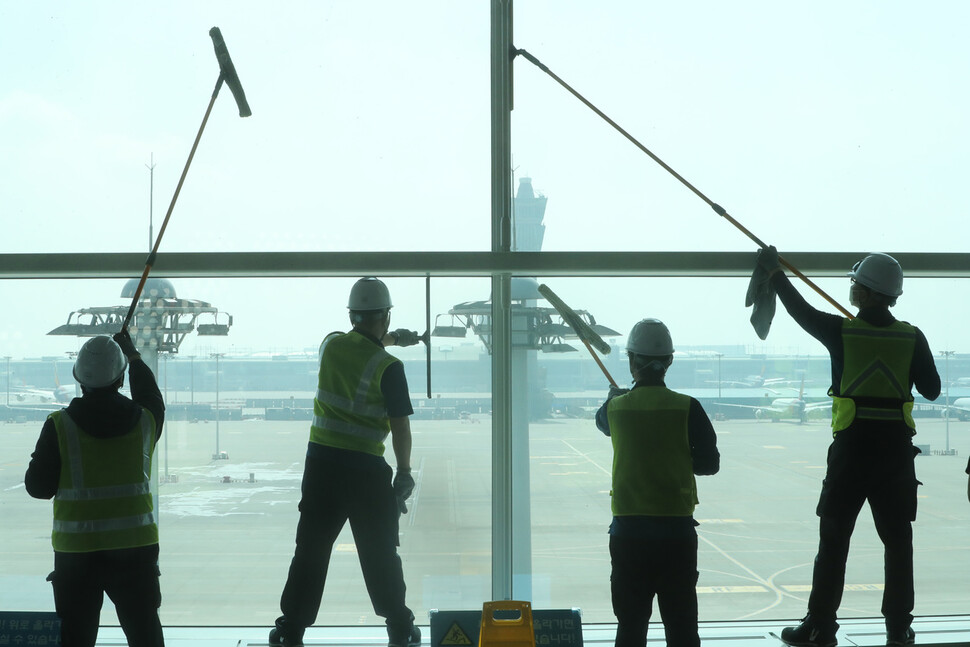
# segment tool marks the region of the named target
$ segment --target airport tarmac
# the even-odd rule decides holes
[[[308,427],[305,422],[253,421],[219,423],[219,450],[229,457],[216,461],[216,423],[170,422],[159,446],[162,616],[165,625],[269,626],[274,620],[292,551]],[[817,540],[815,508],[831,434],[825,422],[798,424],[750,420],[716,422],[723,465],[719,475],[699,478],[699,600],[701,620],[793,620],[804,616]],[[417,485],[410,512],[401,519],[401,552],[408,584],[408,602],[423,623],[429,609],[474,609],[491,597],[491,419],[486,415],[462,421],[414,421],[413,462]],[[614,622],[610,603],[608,538],[611,445],[590,420],[556,419],[530,425],[532,597],[535,608],[580,607],[585,623]],[[970,450],[970,422],[949,421],[949,443],[956,455],[933,455],[946,447],[946,420],[921,418],[915,444],[928,445],[931,453],[917,458],[917,474],[922,483],[915,534],[917,616],[963,614],[970,604],[970,514],[964,470]],[[23,488],[23,474],[41,426],[6,422],[0,431],[0,609],[52,610],[52,596],[44,579],[51,568],[50,504],[29,498]],[[349,529],[345,528],[335,548],[318,625],[379,625],[366,596]],[[841,614],[849,618],[878,616],[883,579],[882,547],[864,508],[853,538]],[[116,624],[113,613],[106,609],[101,623]]]

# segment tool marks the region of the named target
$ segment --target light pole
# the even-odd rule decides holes
[[[714,352],[717,359],[717,370],[718,400],[718,404],[716,413],[719,414],[721,413],[722,392],[721,369],[721,359],[723,354],[719,352]]]
[[[190,362],[190,403],[194,410],[194,362],[195,356],[191,355],[189,356]]]
[[[717,358],[718,374],[718,398],[720,402],[722,396],[721,387],[722,384],[721,379],[721,359],[724,354],[717,352],[715,354]]]
[[[10,364],[11,356],[3,356],[6,364],[6,406],[9,407],[10,378]]]
[[[165,469],[164,482],[166,483],[170,482],[168,459],[168,444],[167,421],[163,421],[163,429],[164,445],[165,459],[164,457]],[[168,390],[167,386],[168,366],[167,367],[169,356],[167,352],[162,356],[164,361],[164,398],[165,406],[168,407]]]
[[[951,410],[950,409],[950,400],[949,393],[950,383],[948,375],[948,362],[949,356],[953,355],[955,351],[949,350],[944,350],[939,353],[944,356],[945,368],[945,374],[944,378],[946,383],[945,400],[945,409],[944,409],[946,416],[945,422],[946,438],[946,453],[949,454],[950,450],[950,443],[949,426]]]
[[[219,362],[224,353],[212,353],[210,356],[215,358],[216,362],[216,382],[215,403],[216,425],[216,450],[213,458],[217,460],[221,458],[219,439],[220,411],[219,403],[220,387],[220,375]]]

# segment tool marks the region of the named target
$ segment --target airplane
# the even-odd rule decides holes
[[[57,410],[70,403],[73,398],[79,395],[78,387],[73,381],[69,384],[61,384],[58,375],[56,362],[54,362],[54,373],[55,387],[51,389],[43,389],[31,386],[23,383],[19,386],[11,385],[8,404],[12,406],[18,406],[22,408],[35,408]]]
[[[73,382],[70,384],[61,384],[57,372],[57,365],[55,361],[54,366],[54,371],[55,387],[53,393],[55,401],[64,404],[69,404],[73,398],[80,395],[79,385]]]
[[[823,411],[831,411],[831,399],[809,402],[804,399],[804,382],[797,397],[788,397],[776,398],[768,405],[748,405],[729,403],[714,403],[718,406],[744,408],[754,410],[756,419],[766,418],[773,422],[789,419],[794,419],[800,424],[806,422],[812,413]],[[970,408],[967,409],[968,415],[970,415]],[[970,405],[970,398],[966,399]]]
[[[914,406],[918,409],[926,409],[939,410],[942,417],[946,418],[950,416],[956,417],[959,421],[966,421],[970,420],[970,397],[957,397],[948,405],[944,404],[920,402]]]
[[[797,380],[793,380],[782,377],[768,378],[764,376],[765,367],[763,365],[761,374],[744,376],[738,380],[720,380],[720,384],[724,386],[731,386],[745,388],[763,388],[774,393],[779,393],[771,387],[791,386],[797,383]],[[717,381],[707,381],[714,384]]]
[[[11,386],[9,394],[9,403],[12,405],[33,406],[46,405],[54,405],[56,402],[55,395],[53,391],[34,388],[25,385],[19,386]]]

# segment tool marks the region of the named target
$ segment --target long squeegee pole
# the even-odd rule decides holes
[[[538,289],[539,293],[546,298],[563,319],[565,323],[571,327],[578,338],[582,341],[612,387],[618,386],[613,378],[594,350],[590,337],[600,348],[605,347],[604,353],[608,353],[610,348],[599,336],[596,332],[589,327],[555,292],[545,284],[539,284]]]
[[[154,262],[163,236],[197,148],[214,104],[224,80],[222,74],[220,74],[201,124],[166,214],[153,247],[146,261],[145,267],[123,324],[121,330],[127,329],[132,318],[142,291]]]
[[[618,386],[614,379],[595,352],[591,345],[586,339],[581,339],[592,357],[607,379],[611,386],[616,387]]]
[[[532,55],[524,49],[515,49],[516,54],[521,55],[547,74],[619,132],[638,148],[666,170],[711,207],[717,214],[725,218],[761,248],[768,246],[732,217],[719,205],[715,203],[635,138]],[[854,316],[786,260],[779,256],[779,262],[809,286],[844,315],[850,319]]]

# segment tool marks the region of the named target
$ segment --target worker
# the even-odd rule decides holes
[[[78,353],[73,373],[83,395],[47,417],[25,475],[25,488],[32,497],[53,500],[53,528],[54,570],[47,579],[53,584],[55,610],[61,621],[61,646],[66,647],[94,647],[105,593],[114,604],[121,627],[132,647],[162,647],[164,643],[158,612],[160,605],[158,529],[150,483],[154,450],[163,425],[164,403],[153,374],[134,346],[126,329],[112,337],[98,336],[87,340]],[[129,372],[131,399],[121,394],[126,368]]]
[[[833,440],[828,451],[827,467],[817,508],[820,538],[807,614],[798,626],[783,629],[781,639],[791,646],[831,647],[837,644],[837,613],[842,597],[850,538],[863,502],[869,502],[875,526],[884,546],[885,584],[881,610],[885,619],[887,645],[913,644],[915,635],[911,626],[914,604],[912,522],[916,519],[917,491],[914,458],[919,451],[911,442],[916,428],[912,414],[914,385],[920,394],[931,401],[940,395],[941,382],[926,338],[916,326],[895,319],[889,311],[903,291],[903,272],[898,262],[889,255],[874,252],[855,264],[850,272],[850,304],[859,310],[853,319],[825,313],[808,305],[782,271],[775,247],[762,248],[757,261],[790,315],[807,332],[821,342],[830,353]]]
[[[327,335],[321,347],[319,376],[304,472],[295,552],[281,598],[281,613],[269,635],[270,646],[289,647],[302,644],[305,629],[314,623],[321,603],[332,547],[345,523],[349,519],[366,587],[376,614],[385,618],[390,647],[417,647],[422,638],[411,611],[405,604],[405,584],[401,559],[397,552],[400,514],[408,511],[405,503],[416,485],[411,473],[411,433],[408,416],[413,414],[403,363],[384,350],[388,345],[409,346],[419,342],[418,333],[401,328],[389,333],[391,301],[387,286],[377,278],[367,277],[356,282],[350,292],[348,306],[352,331]],[[397,471],[392,481],[392,470],[383,457],[387,433],[391,433]]]
[[[629,335],[626,348],[634,384],[632,389],[611,388],[609,397],[596,413],[596,426],[613,441],[612,494],[613,519],[610,526],[611,586],[613,609],[617,619],[616,647],[644,647],[654,596],[657,597],[668,647],[695,647],[700,644],[698,632],[698,609],[696,593],[698,540],[693,512],[698,501],[694,475],[713,475],[720,469],[715,430],[701,405],[695,398],[665,388],[664,376],[672,362],[674,350],[668,328],[658,319],[644,319],[636,324]]]

